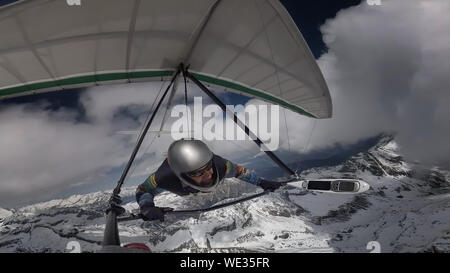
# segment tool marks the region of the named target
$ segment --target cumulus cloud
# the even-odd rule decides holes
[[[383,0],[381,6],[369,6],[364,1],[359,5],[339,12],[336,17],[328,20],[321,28],[328,51],[317,61],[329,86],[333,102],[333,118],[326,120],[315,120],[300,116],[288,110],[281,110],[279,123],[281,148],[276,152],[280,155],[287,150],[303,153],[338,143],[349,144],[382,132],[396,132],[402,152],[411,159],[450,167],[448,138],[450,130],[450,96],[449,87],[450,55],[450,2],[443,0]],[[130,130],[139,130],[147,117],[149,109],[161,89],[161,82],[90,88],[79,101],[85,110],[86,120],[80,122],[74,109],[45,110],[44,105],[11,105],[2,109],[0,115],[0,151],[0,205],[5,206],[43,198],[69,187],[95,182],[113,169],[121,170],[131,154],[138,135],[119,135],[117,131]],[[165,156],[167,148],[172,141],[171,135],[150,133],[144,142],[130,176],[139,178],[155,170]],[[233,160],[257,156],[260,150],[250,141],[217,141],[208,143],[215,152]],[[183,104],[183,92],[178,91],[173,104]],[[158,130],[162,119],[161,113],[150,130]],[[189,88],[190,98],[200,94],[199,90]],[[167,119],[165,130],[170,130],[170,125],[176,118]],[[250,100],[247,104],[261,104],[256,100]],[[213,102],[203,99],[204,107]]]
[[[77,119],[77,109],[61,108],[57,110],[49,110],[46,102],[40,102],[18,105],[10,105],[2,108],[0,116],[0,130],[2,134],[0,141],[0,182],[0,198],[2,206],[9,206],[22,203],[49,198],[54,194],[73,187],[98,181],[114,168],[122,167],[127,162],[136,141],[136,135],[126,136],[117,134],[117,131],[140,128],[148,114],[150,106],[154,100],[160,89],[160,84],[148,83],[142,84],[96,87],[84,92],[80,101],[82,106],[85,110],[86,120],[82,121]],[[111,189],[113,185],[116,180],[111,180]]]
[[[4,106],[0,112],[0,130],[2,134],[0,141],[0,182],[0,206],[7,207],[50,198],[73,187],[94,185],[104,180],[110,180],[110,188],[113,188],[131,154],[145,120],[149,117],[151,106],[155,107],[154,101],[160,98],[167,85],[157,82],[120,85],[102,86],[87,89],[80,98],[80,104],[86,117],[80,121],[78,115],[79,109],[62,108],[52,111],[47,102],[39,102],[17,105]],[[170,109],[162,133],[158,134],[167,104],[167,97],[143,143],[129,174],[129,179],[141,179],[147,176],[158,167],[166,155],[168,147],[173,140],[170,133],[170,126],[176,118],[170,116]],[[233,159],[246,152],[245,145],[233,143],[227,140],[227,144],[210,142],[211,148],[216,152]],[[180,85],[172,105],[183,104],[184,100],[182,87]],[[189,91],[190,97],[199,96],[201,91],[190,86]],[[211,104],[210,100],[203,98],[204,106]],[[135,134],[120,134],[121,131],[131,131]],[[189,104],[191,111],[194,105]],[[113,175],[111,170],[116,170]]]
[[[328,51],[318,61],[320,67],[328,84],[333,100],[333,119],[312,121],[288,113],[289,121],[311,129],[315,126],[310,144],[311,149],[324,147],[336,143],[348,144],[382,132],[395,132],[402,151],[410,160],[417,160],[427,164],[435,164],[450,168],[448,139],[450,134],[450,93],[449,89],[450,53],[450,2],[445,0],[383,0],[381,6],[369,6],[364,1],[359,5],[339,12],[336,17],[327,21],[321,28]],[[290,137],[296,139],[295,143],[305,143],[308,130],[290,130]]]
[[[0,201],[7,203],[12,201],[23,202],[29,197],[36,197],[41,194],[45,194],[54,187],[69,180],[77,183],[95,169],[107,168],[118,164],[124,155],[111,147],[124,146],[110,138],[104,138],[105,134],[104,128],[91,124],[74,124],[75,115],[71,115],[70,112],[60,112],[53,114],[34,107],[28,109],[22,105],[3,110],[0,116],[0,130],[2,134],[0,141],[0,162],[3,162],[0,166]]]

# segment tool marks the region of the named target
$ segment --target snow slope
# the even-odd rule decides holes
[[[10,216],[14,213],[10,211],[2,208],[0,206],[0,221],[5,218]]]
[[[138,220],[120,223],[119,227],[122,243],[133,242],[146,242],[153,252],[369,252],[367,246],[370,241],[379,242],[381,252],[450,252],[450,172],[437,169],[425,170],[414,164],[404,162],[393,139],[387,136],[368,151],[357,155],[340,165],[310,169],[301,174],[308,178],[353,178],[362,179],[372,185],[370,190],[360,195],[338,195],[330,193],[306,192],[292,186],[287,186],[268,195],[229,207],[209,212],[186,215],[167,215],[164,222],[145,222]],[[110,192],[98,192],[85,195],[76,195],[64,200],[55,200],[21,208],[0,220],[0,252],[68,252],[67,245],[70,241],[80,242],[81,250],[89,252],[100,250],[105,220],[104,212]],[[156,196],[156,205],[179,209],[205,207],[262,190],[234,179],[226,181],[215,193],[182,198],[166,192]],[[134,188],[124,188],[121,195],[126,209],[130,211],[138,209],[134,198]]]

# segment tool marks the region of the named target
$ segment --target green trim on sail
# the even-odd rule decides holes
[[[92,75],[78,76],[54,81],[50,81],[28,84],[20,86],[8,88],[0,90],[0,98],[4,96],[18,94],[31,91],[37,91],[41,89],[69,86],[70,85],[108,81],[130,79],[157,77],[171,76],[174,71],[172,70],[161,70],[159,71],[150,71],[128,72],[130,73],[123,72],[115,73],[111,73]]]
[[[264,99],[284,107],[294,111],[298,113],[309,117],[316,118],[315,116],[309,113],[297,106],[289,103],[285,101],[266,93],[252,89],[236,83],[216,78],[196,73],[191,73],[199,80],[205,82],[241,91],[250,95]]]
[[[18,94],[34,91],[39,91],[40,89],[55,88],[79,84],[99,82],[118,80],[146,78],[171,76],[174,72],[173,70],[161,70],[157,71],[149,71],[109,73],[93,75],[77,76],[54,81],[49,81],[24,85],[15,87],[7,88],[0,90],[0,97],[12,95],[20,95]],[[192,73],[198,80],[231,89],[237,90],[252,96],[264,99],[289,109],[306,116],[316,118],[316,117],[297,106],[266,93],[232,82],[198,73]]]

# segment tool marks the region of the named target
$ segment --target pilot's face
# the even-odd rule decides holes
[[[194,181],[194,182],[200,186],[207,186],[213,182],[213,169],[212,167],[208,169],[200,176],[192,176],[188,175],[188,177]]]

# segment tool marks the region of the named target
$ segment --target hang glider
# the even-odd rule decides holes
[[[275,104],[305,116],[320,119],[332,117],[332,104],[328,88],[317,64],[299,30],[286,10],[278,0],[192,0],[188,1],[170,0],[106,0],[84,1],[78,6],[71,6],[60,0],[20,0],[0,7],[0,99],[4,99],[46,92],[100,85],[152,81],[169,82],[168,86],[148,120],[110,200],[103,244],[104,250],[110,248],[121,250],[116,216],[124,212],[120,204],[120,189],[147,132],[164,99],[178,77],[183,77],[196,85],[226,112],[226,107],[210,89],[229,91]],[[289,174],[296,174],[271,151],[264,151],[270,158]],[[248,135],[253,133],[234,115],[234,120]],[[259,145],[264,144],[257,138],[252,138]]]
[[[82,1],[81,6],[69,6],[66,1],[54,0],[23,0],[0,8],[0,99],[44,92],[106,84],[169,80],[180,63],[188,64],[191,73],[200,81],[219,90],[227,90],[274,103],[298,113],[315,118],[329,118],[332,114],[332,106],[329,91],[320,71],[305,41],[289,14],[278,1],[200,0],[181,1],[177,0],[159,0],[133,1],[111,0]]]

